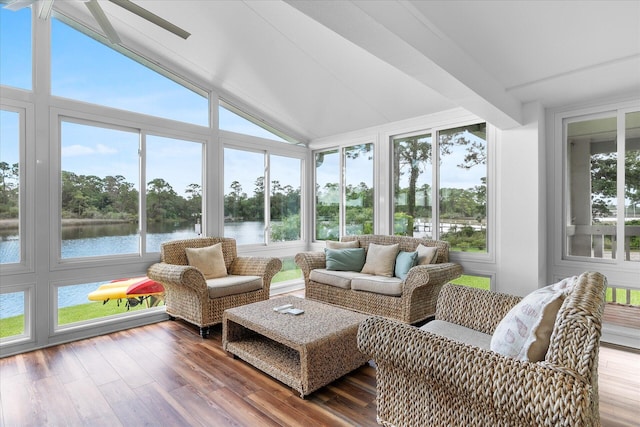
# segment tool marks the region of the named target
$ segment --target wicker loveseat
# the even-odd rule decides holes
[[[165,297],[166,311],[171,317],[183,319],[200,327],[200,333],[203,338],[208,335],[209,327],[222,322],[222,316],[225,309],[269,299],[271,279],[282,267],[281,259],[262,257],[238,257],[235,239],[218,237],[204,237],[166,242],[161,245],[161,262],[153,265],[148,269],[147,276],[163,285],[166,291]],[[224,262],[228,276],[207,280],[199,269],[189,265],[185,248],[206,248],[221,243]]]
[[[360,247],[368,250],[369,244],[384,245],[399,244],[399,251],[415,251],[420,244],[429,247],[438,247],[434,264],[418,265],[410,269],[405,280],[390,278],[377,278],[384,286],[396,279],[400,295],[388,295],[371,291],[351,289],[348,281],[355,279],[361,280],[365,275],[358,272],[327,272],[325,252],[302,252],[295,255],[295,261],[302,270],[305,282],[305,297],[368,314],[387,317],[407,323],[416,323],[434,315],[437,297],[442,285],[462,275],[462,266],[449,262],[449,247],[448,242],[402,236],[374,235],[343,236],[341,242],[358,242]],[[324,281],[321,276],[337,275],[343,286],[336,286]]]
[[[508,357],[491,350],[468,344],[459,335],[454,339],[383,318],[369,318],[359,328],[358,341],[359,349],[375,361],[377,368],[377,419],[380,424],[389,426],[600,426],[598,402],[598,356],[606,282],[602,274],[589,272],[578,276],[573,289],[562,302],[552,327],[548,350],[541,361],[535,362]],[[463,326],[482,334],[492,334],[502,319],[521,299],[513,296],[448,284],[443,287],[438,300],[436,319],[456,327]]]

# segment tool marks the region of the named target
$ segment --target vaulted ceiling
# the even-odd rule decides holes
[[[459,107],[461,107],[504,129],[522,124],[522,105],[537,100],[548,108],[612,96],[640,96],[640,1],[442,1],[252,0],[242,1],[168,0],[160,1],[132,0],[139,5],[192,33],[186,41],[108,2],[99,2],[126,46],[179,73],[202,87],[214,89],[225,99],[304,141]],[[100,32],[99,27],[81,2],[57,1],[53,8]]]

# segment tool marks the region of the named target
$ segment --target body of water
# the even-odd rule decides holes
[[[68,227],[63,227],[62,233],[63,237],[61,252],[63,259],[83,257],[102,256],[138,253],[139,241],[136,224],[106,224],[96,226],[88,225]],[[192,225],[185,225],[165,224],[161,226],[154,224],[147,234],[147,252],[159,252],[161,243],[173,240],[198,237]],[[238,245],[247,244],[258,244],[264,242],[264,222],[237,222],[225,224],[224,231],[225,236],[235,238]],[[101,285],[108,282],[97,282],[77,285],[58,287],[58,307],[61,308],[90,302],[87,297],[89,293],[95,290]],[[0,318],[4,318],[24,314],[24,295],[21,291],[17,293],[0,294]],[[0,264],[9,263],[19,262],[19,238],[17,234],[6,233],[0,237]]]

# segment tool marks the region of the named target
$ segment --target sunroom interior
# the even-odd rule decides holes
[[[283,274],[271,286],[272,295],[303,288],[304,284],[291,259],[300,251],[323,249],[326,241],[350,234],[404,234],[452,241],[451,260],[464,266],[465,276],[494,291],[522,295],[560,279],[594,269],[608,276],[608,302],[627,311],[604,320],[603,342],[640,349],[640,162],[640,3],[627,1],[576,2],[412,1],[134,1],[136,5],[188,32],[186,39],[111,1],[99,1],[108,26],[82,1],[0,1],[0,43],[2,203],[0,210],[0,321],[11,318],[16,326],[0,338],[1,357],[167,319],[161,303],[152,299],[102,304],[110,310],[83,318],[62,301],[80,293],[80,306],[89,303],[86,291],[119,279],[144,276],[149,266],[160,259],[159,244],[170,239],[203,235],[235,237],[242,255],[276,256],[283,260]]]

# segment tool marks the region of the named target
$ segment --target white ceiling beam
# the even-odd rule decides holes
[[[464,108],[503,130],[522,125],[522,105],[514,96],[506,92],[504,88],[469,56],[450,40],[408,1],[352,1],[284,0],[290,5],[343,37],[405,73]]]

